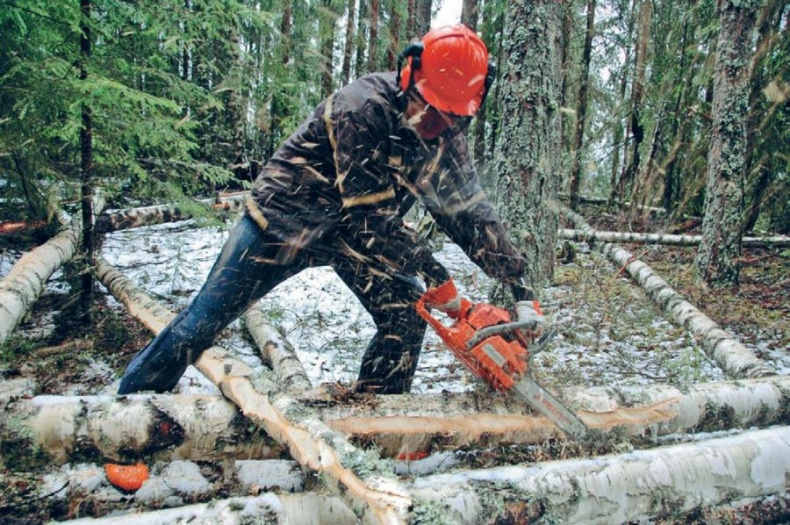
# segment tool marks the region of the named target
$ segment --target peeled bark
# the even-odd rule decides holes
[[[273,374],[265,371],[257,373],[222,348],[215,346],[206,350],[194,365],[214,383],[227,398],[238,406],[246,418],[265,429],[267,434],[288,448],[294,459],[304,466],[322,474],[330,489],[343,496],[363,515],[383,523],[405,523],[412,500],[391,472],[382,471],[383,467],[372,462],[366,454],[352,445],[338,432],[325,425],[315,412],[285,393],[278,391]],[[125,304],[131,313],[140,319],[155,332],[161,330],[174,315],[159,305],[121,274],[103,263],[101,267],[102,281],[119,301]]]
[[[658,233],[659,234],[645,233],[602,231],[587,231],[568,229],[561,229],[558,236],[563,239],[586,242],[621,243],[637,243],[682,246],[698,246],[703,237],[695,235],[681,235]],[[767,237],[743,237],[743,246],[760,247],[790,247],[790,236],[769,236]]]
[[[708,355],[712,357],[727,375],[732,378],[763,377],[772,375],[773,371],[749,350],[673,289],[647,265],[625,250],[606,243],[597,248],[617,264],[626,269],[657,305],[677,324],[684,327],[701,339],[702,346]],[[595,231],[581,216],[566,208],[561,208],[563,214],[583,231],[585,235],[593,235]]]
[[[439,502],[446,506],[444,517],[456,523],[486,523],[495,518],[507,522],[532,522],[541,517],[552,518],[552,522],[569,523],[604,524],[646,521],[650,519],[680,516],[700,507],[711,506],[750,497],[757,497],[785,493],[790,475],[790,427],[778,427],[729,437],[592,459],[556,461],[534,466],[512,466],[423,477],[413,482],[412,493],[416,499]]]
[[[0,283],[0,343],[4,342],[24,317],[26,313],[36,299],[40,296],[49,277],[65,262],[71,259],[76,252],[81,234],[81,229],[79,221],[74,221],[71,225],[56,236],[40,246],[24,254],[14,265],[4,279]]]

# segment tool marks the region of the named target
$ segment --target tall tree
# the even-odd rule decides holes
[[[81,214],[83,231],[82,248],[86,264],[91,265],[93,260],[94,212],[93,165],[92,135],[93,131],[91,107],[84,100],[81,106],[80,152],[81,164],[80,168],[81,176]],[[80,0],[80,10],[81,16],[80,55],[79,68],[81,81],[88,82],[88,63],[90,59],[92,44],[91,19],[91,0]],[[83,271],[81,281],[82,323],[87,326],[92,322],[93,296],[93,277],[91,271]]]
[[[570,206],[574,211],[578,207],[579,199],[579,192],[581,177],[582,154],[587,111],[590,63],[592,51],[592,43],[595,31],[595,18],[596,0],[587,0],[587,21],[584,46],[582,58],[580,83],[574,133],[574,141],[572,155],[572,164],[570,178]]]
[[[752,57],[752,37],[759,0],[717,0],[717,12],[720,22],[714,78],[712,140],[708,157],[708,171],[701,243],[695,261],[699,279],[710,285],[719,286],[738,285],[739,279],[741,244],[741,223],[743,204],[745,175],[746,131],[745,125],[748,109],[750,70],[749,64]]]
[[[495,160],[499,177],[499,194],[502,199],[502,216],[515,236],[514,242],[523,248],[528,260],[528,274],[533,287],[538,288],[544,285],[554,276],[554,247],[558,224],[556,214],[548,204],[555,198],[559,178],[560,126],[559,109],[562,32],[560,5],[552,0],[511,3],[504,33],[503,51],[505,59],[500,99],[502,110],[501,134],[497,143]]]

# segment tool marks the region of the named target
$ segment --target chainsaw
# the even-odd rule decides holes
[[[579,418],[532,378],[529,368],[530,358],[543,350],[556,333],[555,329],[550,329],[536,342],[529,346],[518,331],[529,326],[529,322],[512,322],[508,311],[485,303],[472,304],[464,300],[466,308],[452,325],[447,326],[431,314],[425,305],[425,295],[416,302],[416,308],[419,315],[428,322],[451,351],[473,374],[482,379],[498,392],[506,393],[514,392],[522,397],[533,408],[548,418],[560,429],[573,438],[584,438],[588,433],[587,427]]]

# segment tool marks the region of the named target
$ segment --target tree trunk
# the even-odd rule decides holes
[[[595,18],[596,0],[587,0],[587,22],[582,62],[582,69],[580,83],[577,116],[575,126],[574,144],[572,153],[573,157],[569,190],[570,196],[570,208],[575,211],[578,207],[579,201],[579,192],[581,180],[581,165],[584,137],[588,99],[589,72],[592,49],[592,42],[595,31]]]
[[[640,0],[634,72],[631,97],[628,130],[631,140],[624,169],[618,184],[618,194],[621,201],[625,200],[624,195],[628,193],[640,168],[640,149],[644,136],[644,124],[642,120],[642,101],[646,84],[647,58],[648,47],[650,38],[650,27],[652,19],[652,0]]]
[[[349,83],[351,79],[351,67],[354,48],[355,37],[356,11],[356,0],[349,0],[347,3],[347,9],[345,37],[344,51],[341,74],[341,84],[345,85]]]
[[[380,13],[380,0],[371,0],[369,8],[369,25],[368,29],[369,33],[369,38],[367,43],[368,49],[368,71],[373,72],[379,70],[378,54],[378,50],[379,28],[378,28]]]
[[[77,250],[78,244],[81,237],[81,228],[79,220],[75,220],[70,226],[44,244],[26,253],[18,260],[0,283],[0,344],[6,341],[15,328],[22,320],[36,299],[40,296],[49,277],[65,262],[71,259]]]
[[[186,459],[205,461],[233,458],[275,458],[284,453],[284,448],[260,430],[251,430],[247,421],[232,404],[220,397],[207,395],[191,396],[165,394],[161,395],[105,396],[40,396],[30,399],[19,399],[5,406],[0,427],[4,442],[0,450],[0,464],[12,470],[25,470],[76,461],[102,463],[108,460],[133,463],[138,460],[167,461]]]
[[[500,101],[502,109],[501,137],[498,141],[496,159],[498,179],[498,193],[502,198],[502,215],[514,237],[518,247],[523,247],[528,260],[527,271],[531,286],[537,289],[552,279],[554,268],[554,246],[557,230],[557,217],[545,204],[549,199],[553,199],[558,185],[560,150],[560,117],[557,105],[560,98],[561,9],[558,3],[553,1],[511,3],[506,25],[503,52],[507,62],[503,70]]]
[[[3,417],[0,423],[4,446],[0,451],[0,463],[7,465],[24,460],[28,465],[109,459],[117,461],[132,461],[143,458],[165,461],[180,459],[201,460],[256,459],[275,457],[284,450],[261,432],[252,431],[235,405],[220,397],[201,395],[132,395],[120,399],[109,396],[58,396],[20,397],[18,390],[5,400]],[[302,391],[298,400],[320,413],[321,420],[334,430],[374,445],[382,456],[392,458],[408,456],[418,452],[526,444],[539,445],[558,435],[557,429],[544,417],[535,416],[519,398],[482,391],[469,394],[457,394],[377,396],[374,403],[350,400],[325,391]],[[562,388],[558,394],[593,429],[608,431],[623,426],[622,436],[662,436],[691,432],[709,432],[782,424],[790,419],[790,376],[776,376],[764,378],[694,385],[683,389],[668,385],[579,388]]]
[[[717,7],[720,23],[714,81],[713,120],[712,140],[708,156],[707,179],[702,233],[703,239],[695,260],[699,280],[711,286],[737,286],[739,282],[742,226],[742,213],[745,177],[746,133],[745,125],[748,109],[751,49],[751,44],[758,2],[754,0],[739,2],[719,0]]]
[[[321,42],[320,49],[322,66],[321,81],[322,98],[326,98],[333,93],[333,54],[335,38],[335,28],[337,16],[334,11],[334,4],[333,0],[322,0],[319,12],[320,26],[319,31]]]
[[[686,246],[698,246],[702,240],[702,236],[690,235],[656,234],[648,233],[597,231],[588,232],[580,230],[561,229],[558,236],[562,239],[593,243],[597,242],[610,243],[639,243],[661,245]],[[771,237],[743,237],[743,246],[780,248],[790,247],[790,236],[775,236]]]
[[[532,466],[511,466],[422,477],[415,481],[412,491],[416,499],[442,502],[449,507],[443,516],[449,521],[464,523],[489,522],[496,517],[498,523],[531,523],[543,518],[551,522],[599,524],[642,522],[657,518],[673,518],[701,507],[717,505],[743,498],[782,494],[787,490],[786,481],[790,476],[790,427],[779,427],[717,439],[640,451],[615,456],[543,463],[539,469]]]
[[[81,250],[85,258],[84,264],[91,266],[94,255],[94,218],[93,157],[92,142],[93,128],[91,107],[83,101],[81,111],[82,125],[80,129],[81,183],[81,200],[82,234]],[[80,78],[83,83],[87,81],[88,75],[87,65],[91,55],[91,0],[80,0],[80,10],[81,14],[80,23],[81,34],[80,39]],[[80,323],[88,328],[92,323],[93,295],[94,280],[92,272],[83,270],[81,281],[81,316]]]
[[[424,34],[428,32],[431,26],[431,19],[433,4],[433,0],[416,0],[416,12],[414,29],[416,38],[421,38]]]
[[[463,0],[460,22],[473,30],[477,28],[479,13],[479,4],[478,0]]]

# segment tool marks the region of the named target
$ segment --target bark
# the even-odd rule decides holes
[[[790,427],[778,427],[729,437],[592,459],[556,461],[542,464],[539,469],[532,466],[512,466],[423,477],[414,482],[412,492],[416,499],[441,502],[446,506],[445,519],[459,523],[508,522],[530,523],[541,518],[561,523],[605,524],[649,521],[657,517],[670,519],[704,506],[711,506],[750,497],[758,497],[784,493],[790,472]]]
[[[770,376],[772,372],[765,363],[756,357],[753,353],[685,299],[673,289],[647,265],[625,250],[606,243],[597,248],[617,264],[626,269],[657,305],[661,307],[671,320],[687,329],[701,339],[702,346],[708,355],[713,358],[726,374],[731,378],[758,377]],[[565,215],[573,222],[588,234],[594,231],[581,216],[565,208]]]
[[[81,234],[81,223],[77,220],[59,234],[40,246],[24,254],[16,263],[0,283],[0,343],[6,341],[12,332],[21,321],[35,300],[40,296],[49,277],[65,262],[71,259],[76,252]]]
[[[378,54],[378,41],[379,37],[378,30],[380,11],[380,0],[371,0],[369,10],[369,18],[370,16],[368,31],[369,31],[368,50],[368,72],[378,71],[379,66],[377,54]]]
[[[194,365],[231,401],[236,404],[248,419],[265,430],[267,434],[288,448],[293,458],[306,468],[322,474],[330,490],[342,495],[363,515],[383,523],[404,523],[412,500],[388,468],[371,462],[366,454],[352,445],[338,432],[333,430],[321,421],[316,413],[284,392],[278,391],[273,374],[265,371],[256,374],[245,364],[235,359],[224,349],[214,346],[204,352]],[[133,285],[130,281],[102,261],[100,272],[102,281],[116,298],[156,334],[175,316]]]
[[[476,29],[478,23],[479,11],[479,4],[478,0],[463,0],[460,22],[470,28]]]
[[[32,466],[46,467],[52,463],[113,461],[133,463],[142,458],[165,461],[184,459],[207,461],[228,458],[277,458],[283,453],[283,447],[260,431],[250,431],[248,423],[233,405],[220,397],[207,395],[194,396],[172,395],[136,395],[120,398],[113,396],[42,396],[19,399],[4,406],[0,432],[3,438],[0,450],[0,464],[13,470],[27,470]]]
[[[177,204],[168,204],[122,210],[105,213],[98,217],[96,226],[97,230],[103,233],[114,231],[188,219],[194,216],[189,209]],[[248,191],[236,194],[225,195],[219,194],[216,199],[204,199],[197,202],[218,209],[227,210],[234,213],[243,209],[244,201],[249,196]]]
[[[682,246],[698,246],[703,237],[695,235],[683,235],[624,232],[602,231],[594,231],[588,232],[580,230],[566,229],[561,229],[558,236],[562,239],[584,242],[623,243],[637,243]],[[782,248],[790,247],[790,236],[771,236],[769,237],[744,237],[742,241],[743,246]]]
[[[740,268],[739,261],[741,253],[742,211],[745,179],[747,138],[745,126],[747,122],[752,38],[758,2],[754,1],[736,2],[721,0],[717,4],[720,26],[714,75],[712,139],[708,155],[707,178],[703,223],[703,240],[698,251],[695,263],[700,281],[715,286],[738,285]]]
[[[561,5],[553,1],[511,3],[506,24],[503,53],[506,61],[503,73],[499,100],[502,110],[501,136],[497,142],[496,164],[499,176],[498,193],[502,198],[502,216],[513,236],[515,243],[528,259],[527,274],[533,288],[537,289],[552,278],[554,269],[554,246],[557,229],[557,216],[544,204],[554,197],[559,183],[560,163],[560,99]]]
[[[596,0],[587,0],[587,22],[582,61],[582,71],[579,92],[579,96],[573,148],[573,159],[569,191],[570,195],[570,201],[569,205],[572,210],[577,210],[579,202],[579,190],[582,176],[581,169],[582,149],[584,141],[584,134],[586,119],[588,99],[589,73],[592,48],[592,42],[595,30],[595,18]]]

